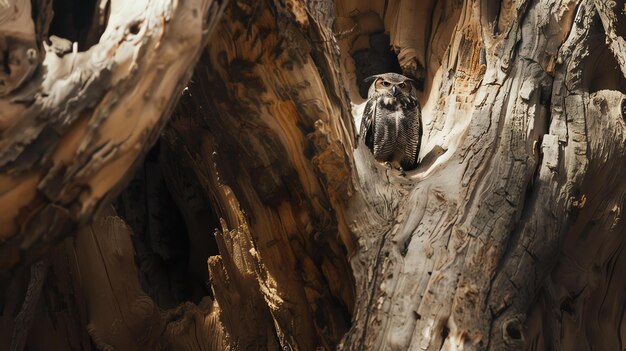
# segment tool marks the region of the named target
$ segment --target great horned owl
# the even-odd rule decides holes
[[[364,110],[360,128],[360,136],[379,162],[388,162],[395,166],[399,166],[403,170],[408,170],[416,167],[421,139],[421,111],[418,100],[413,94],[411,80],[403,75],[395,73],[385,73],[366,78],[373,83],[368,90],[368,98]]]

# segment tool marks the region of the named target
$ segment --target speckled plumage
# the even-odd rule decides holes
[[[405,171],[416,167],[421,139],[421,111],[419,103],[413,93],[409,78],[396,73],[386,73],[370,77],[373,82],[369,89],[368,97],[361,122],[360,131],[360,136],[379,162],[388,162],[399,165]]]

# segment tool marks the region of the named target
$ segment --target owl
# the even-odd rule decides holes
[[[359,133],[365,144],[372,152],[376,160],[380,162],[386,162],[403,170],[408,170],[416,168],[421,139],[421,109],[419,103],[412,90],[411,79],[396,73],[384,73],[365,79],[373,82],[368,91],[368,99],[364,109]]]

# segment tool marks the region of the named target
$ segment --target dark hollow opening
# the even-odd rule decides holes
[[[393,72],[403,74],[396,54],[392,49],[389,34],[385,32],[384,24],[379,14],[372,12],[367,12],[355,14],[354,19],[360,26],[359,34],[353,37],[350,46],[350,54],[354,61],[356,73],[356,84],[358,87],[360,96],[366,99],[370,82],[363,81],[368,77],[382,73]]]
[[[217,245],[211,231],[211,227],[206,227],[205,238],[210,244],[199,247],[193,245],[184,218],[168,188],[162,172],[160,156],[160,146],[158,142],[148,153],[142,165],[137,171],[127,187],[113,204],[117,212],[133,230],[132,240],[135,251],[135,260],[143,289],[162,309],[174,307],[185,301],[200,302],[201,298],[212,293],[208,284],[209,279],[206,260],[209,256],[218,254]],[[204,257],[202,267],[196,267],[191,252],[202,250],[200,254]]]
[[[584,60],[582,72],[582,79],[584,87],[586,87],[590,94],[602,90],[616,90],[626,94],[626,79],[613,53],[608,46],[603,25],[598,14],[596,14],[592,25],[588,39],[589,54]]]
[[[383,32],[368,35],[368,41],[369,47],[358,50],[352,53],[352,57],[355,63],[357,84],[359,88],[359,93],[361,97],[366,98],[368,94],[368,90],[371,82],[364,82],[365,79],[373,75],[389,72],[402,73],[400,65],[396,55],[391,48],[389,35]]]
[[[11,69],[9,64],[10,60],[10,52],[9,50],[5,50],[2,53],[2,57],[3,67],[4,73],[9,76],[11,75]]]
[[[567,297],[561,302],[560,306],[560,310],[571,315],[574,315],[575,313],[575,309],[573,305],[574,302],[572,298],[568,297]]]
[[[507,334],[511,339],[516,340],[520,340],[522,339],[522,335],[521,330],[514,324],[516,323],[510,323],[506,326],[506,330]]]
[[[100,37],[104,30],[108,21],[109,7],[109,3],[103,13],[100,13],[97,0],[58,0],[53,2],[53,10],[54,14],[49,29],[49,36],[53,35],[74,42],[78,42],[78,51],[85,51],[98,42]]]
[[[497,0],[489,0],[482,3],[481,7],[481,11],[483,14],[484,19],[484,23],[489,23],[493,24],[493,34],[495,35],[499,33],[498,27],[498,23],[500,15],[501,7],[501,2]]]
[[[130,26],[129,31],[130,33],[134,35],[138,34],[140,30],[141,26],[140,23],[134,23]]]
[[[447,325],[444,325],[441,331],[441,344],[439,348],[437,349],[443,349],[444,345],[446,340],[449,335],[449,327],[448,329]]]
[[[442,329],[441,334],[442,339],[444,340],[448,337],[449,333],[449,328],[446,326],[445,325]]]

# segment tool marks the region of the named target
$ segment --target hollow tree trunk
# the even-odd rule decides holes
[[[284,349],[406,350],[501,349],[619,349],[623,343],[626,298],[620,276],[626,267],[623,251],[626,228],[621,212],[626,203],[626,141],[624,111],[626,58],[624,2],[582,0],[490,1],[277,1],[235,1],[202,6],[213,21],[222,15],[169,124],[164,128],[154,158],[145,162],[136,188],[124,191],[116,206],[125,220],[108,211],[42,261],[50,268],[30,334],[55,335],[58,345],[79,344],[81,348]],[[101,70],[115,77],[116,67],[137,76],[132,80],[106,80],[105,89],[59,99],[33,66],[10,70],[3,98],[2,170],[1,217],[0,269],[4,274],[36,259],[51,240],[41,228],[51,228],[52,237],[70,233],[73,223],[85,223],[116,194],[130,164],[150,145],[163,120],[189,63],[195,55],[185,55],[161,86],[163,103],[155,105],[146,93],[164,69],[145,55],[134,63]],[[424,128],[419,168],[403,174],[377,162],[356,135],[364,87],[360,82],[367,75],[396,69],[416,80]],[[145,256],[176,257],[172,246],[158,241],[167,231],[168,205],[177,209],[184,224],[189,277],[202,280],[207,256],[210,294],[194,284],[194,293],[177,299],[172,286],[153,285],[171,279]],[[22,274],[4,294],[3,326],[21,311],[15,296],[42,289],[35,265],[31,279]],[[131,104],[133,113],[151,117],[136,140],[119,138],[120,129],[98,120],[108,116],[124,127]],[[6,34],[25,57],[44,35],[37,31],[44,18],[29,33]],[[188,20],[175,12],[158,22],[159,16],[147,10],[143,23],[157,25]],[[105,39],[117,13],[133,35],[144,27],[116,12],[112,3]],[[24,88],[51,102],[24,104]],[[68,76],[86,64],[78,58],[62,70]],[[147,201],[151,193],[166,194],[168,204]],[[63,311],[64,323],[50,322],[50,311]],[[133,150],[121,157],[115,140],[121,140]],[[48,117],[61,110],[73,117],[65,122]],[[166,50],[172,43],[163,41],[143,50]],[[192,54],[204,41],[198,39],[188,48]],[[49,128],[55,136],[32,138]],[[140,281],[132,255],[137,252]],[[76,89],[89,89],[79,78]],[[35,134],[17,134],[18,127]]]

